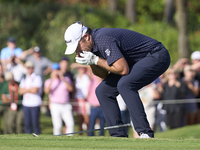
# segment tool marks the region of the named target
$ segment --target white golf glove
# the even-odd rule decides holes
[[[75,57],[77,63],[84,65],[92,65],[95,64],[96,66],[99,59],[100,58],[91,52],[85,51],[82,52],[84,53],[80,53],[80,56],[82,57]]]

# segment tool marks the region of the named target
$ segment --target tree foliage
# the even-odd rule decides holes
[[[102,2],[97,8],[98,3],[93,3],[89,4],[88,0],[83,0],[79,3],[74,3],[68,0],[64,1],[59,0],[58,2],[53,0],[32,0],[28,1],[22,0],[18,0],[14,3],[9,2],[9,0],[0,0],[0,32],[1,30],[0,38],[1,48],[6,47],[6,42],[9,36],[14,36],[17,40],[17,45],[22,48],[26,49],[36,45],[40,46],[42,50],[42,54],[48,57],[53,61],[58,61],[61,55],[63,55],[66,48],[66,45],[64,41],[64,33],[67,27],[72,23],[78,20],[83,21],[85,25],[92,28],[110,27],[131,29],[152,37],[162,42],[170,52],[173,64],[178,58],[177,38],[178,32],[175,26],[174,27],[163,23],[164,0],[157,1],[157,0],[138,0],[136,5],[137,17],[137,23],[133,24],[124,16],[125,0],[118,0],[118,11],[112,15],[109,11],[105,0],[98,0]],[[200,36],[199,28],[200,30],[200,5],[197,0],[190,0],[188,3],[188,26],[190,45],[192,51],[200,49],[200,44],[198,40]],[[74,61],[73,54],[69,60]]]

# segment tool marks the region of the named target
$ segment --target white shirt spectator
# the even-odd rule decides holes
[[[18,82],[20,82],[23,77],[23,76],[27,74],[27,71],[25,67],[21,64],[17,64],[14,66],[13,66],[10,64],[7,65],[7,70],[11,71],[12,72],[14,76],[14,80]]]
[[[87,98],[88,94],[88,89],[90,81],[89,77],[87,77],[89,76],[85,74],[80,78],[78,75],[75,81],[76,93],[75,97],[78,99],[80,98],[85,99]]]
[[[155,106],[153,102],[154,98],[154,96],[153,87],[151,83],[150,85],[148,85],[144,87],[138,91],[144,107],[145,113],[146,111],[147,118],[149,122],[150,127],[152,128],[154,127],[155,119]]]
[[[43,86],[42,78],[38,75],[34,73],[32,73],[31,76],[29,76],[27,75],[25,79],[24,77],[21,81],[20,86],[21,88],[25,88],[38,87],[39,89],[37,93],[36,94],[28,93],[27,93],[23,95],[23,99],[22,104],[27,107],[33,107],[40,106],[42,103],[41,95],[42,91],[42,84]]]
[[[115,98],[117,99],[120,110],[120,111],[124,111],[127,110],[126,104],[125,103],[123,99],[120,94]]]

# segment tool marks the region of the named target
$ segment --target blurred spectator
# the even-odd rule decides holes
[[[175,63],[173,67],[176,72],[179,73],[180,73],[180,77],[181,79],[184,75],[183,71],[185,67],[186,66],[190,64],[190,62],[188,58],[182,58],[180,59]]]
[[[16,47],[16,41],[14,37],[10,37],[7,42],[7,47],[6,47],[1,50],[1,61],[4,66],[6,66],[7,63],[11,61],[10,60],[11,56],[16,55],[14,56],[20,57],[21,53],[22,53],[22,49],[18,47]]]
[[[122,95],[119,95],[115,98],[117,99],[121,114],[121,117],[124,124],[130,123],[130,117],[129,112],[125,103],[122,97],[120,96]],[[126,127],[124,128],[126,133],[128,134],[128,131],[129,127]]]
[[[24,61],[31,61],[34,65],[34,71],[36,74],[41,76],[43,80],[44,75],[46,75],[51,72],[51,67],[53,63],[47,58],[43,56],[41,56],[41,51],[40,47],[37,46],[33,48],[33,54],[31,55],[26,55],[28,56],[24,55],[23,58],[24,59],[26,60]]]
[[[161,102],[159,102],[156,106],[155,120],[154,131],[155,132],[157,131],[157,127],[159,127],[161,133],[162,132],[163,132],[167,130],[166,118],[166,114],[167,114],[166,110],[163,109],[163,103]]]
[[[82,131],[85,124],[85,129],[88,129],[89,125],[89,121],[90,107],[89,103],[87,101],[88,93],[88,89],[90,81],[90,80],[87,74],[86,75],[87,68],[84,66],[80,66],[76,67],[72,67],[70,68],[77,69],[77,74],[75,78],[75,85],[76,91],[75,98],[77,103],[76,108],[77,115],[78,117],[78,121],[79,131]],[[71,65],[74,66],[74,64]]]
[[[174,68],[169,68],[165,73],[164,75],[167,79],[163,86],[161,98],[163,100],[173,100],[184,99],[187,92],[187,87],[184,83],[179,80],[179,75]],[[183,104],[176,103],[172,101],[172,103],[168,104],[164,104],[163,109],[165,109],[167,113],[166,116],[166,120],[167,124],[171,130],[172,129],[177,128],[183,126],[184,110]]]
[[[200,51],[194,51],[191,55],[192,68],[197,71],[199,71],[200,69]]]
[[[11,71],[12,72],[14,76],[14,80],[19,83],[20,83],[21,79],[26,75],[27,71],[24,65],[21,61],[20,59],[15,56],[12,56],[11,61],[8,65],[7,63],[7,67],[6,69],[7,71]]]
[[[3,48],[1,51],[1,63],[3,64],[4,70],[5,70],[8,63],[11,62],[11,57],[13,56],[15,56],[19,58],[25,57],[22,55],[26,55],[28,54],[33,50],[29,49],[24,51],[21,49],[22,48],[16,47],[16,41],[14,37],[10,37],[7,42],[7,47]]]
[[[74,81],[75,83],[74,78],[74,74],[68,70],[69,68],[69,58],[67,57],[61,57],[61,59],[59,63],[61,73],[62,73],[64,77],[66,77],[70,78],[70,79],[72,83],[72,85],[74,90],[71,92],[70,93],[70,99],[74,99],[75,89]]]
[[[95,91],[96,87],[99,85],[102,80],[102,79],[98,77],[93,74],[91,68],[88,67],[88,72],[90,79],[90,81],[88,91],[88,97],[87,99],[90,105],[90,109],[89,124],[89,130],[94,130],[96,122],[97,122],[97,119],[101,120],[100,121],[100,128],[103,129],[105,124],[105,121],[102,109],[101,108],[98,100],[96,96]],[[104,135],[104,131],[102,130],[100,131],[99,132],[99,136],[103,136]],[[90,136],[94,136],[94,132],[89,132],[88,135]]]
[[[0,134],[1,132],[1,128],[2,130],[1,125],[1,123],[4,119],[4,124],[6,123],[7,117],[6,119],[6,114],[9,108],[9,105],[5,105],[3,102],[1,97],[2,93],[2,89],[4,88],[5,82],[6,82],[4,78],[3,67],[1,63],[0,64]],[[8,126],[4,125],[4,133],[7,133],[7,127]]]
[[[198,79],[199,85],[200,88],[200,51],[194,51],[191,55],[192,68],[194,69],[196,73],[195,78],[197,81]],[[199,123],[200,123],[200,102],[196,103],[198,104],[198,109],[197,116],[196,120],[197,118],[196,122]],[[200,92],[198,92],[197,98],[200,99]]]
[[[163,102],[159,100],[161,100],[161,96],[160,94],[163,88],[163,85],[165,81],[164,80],[164,75],[163,73],[160,77],[155,80],[154,81],[152,84],[152,85],[157,92],[159,93],[158,97],[155,97],[154,100],[155,102],[159,101],[159,102],[155,104],[156,111],[155,113],[155,117],[154,132],[158,131],[157,130],[158,127],[161,133],[162,132],[167,130],[166,119],[166,110],[163,109]]]
[[[31,61],[27,61],[25,64],[25,65],[27,69],[27,73],[26,77],[22,79],[20,83],[19,94],[23,95],[23,102],[22,100],[23,107],[24,119],[25,129],[25,133],[29,134],[32,133],[32,125],[33,127],[33,132],[37,134],[40,134],[39,120],[40,112],[40,107],[42,103],[41,95],[42,91],[42,84],[43,86],[42,78],[34,72],[34,65]]]
[[[74,74],[68,70],[69,68],[69,58],[66,56],[62,56],[59,63],[61,73],[62,73],[64,77],[68,77],[71,81],[73,87],[73,91],[70,92],[70,102],[76,98],[74,98],[75,92]],[[66,128],[64,125],[63,129],[63,133],[66,133]]]
[[[7,103],[10,107],[7,112],[6,117],[5,124],[6,122],[7,133],[5,134],[11,134],[16,133],[18,134],[23,133],[23,118],[22,103],[22,96],[18,94],[19,84],[14,79],[13,73],[11,72],[5,72],[5,77],[6,81],[2,89],[2,93],[1,98],[2,96],[2,100],[6,105]]]
[[[73,74],[68,70],[69,68],[69,58],[64,56],[62,57],[61,58],[59,63],[60,69],[60,70],[64,76],[68,76],[71,80],[72,82],[73,80]]]
[[[58,63],[54,63],[52,66],[52,68],[51,77],[45,81],[44,88],[45,93],[48,94],[49,94],[49,99],[50,105],[49,103],[52,118],[53,128],[53,133],[54,135],[58,135],[61,134],[62,124],[62,120],[64,121],[67,128],[66,133],[70,133],[74,132],[74,120],[72,111],[72,107],[70,103],[69,104],[70,98],[69,92],[73,91],[73,88],[72,83],[69,77],[64,77],[61,71],[60,72],[60,67]]]
[[[153,84],[154,83],[152,83],[148,85],[138,91],[141,98],[142,102],[144,106],[145,111],[147,115],[147,118],[149,122],[150,128],[151,126],[152,130],[154,130],[155,118],[155,106],[153,101],[155,100],[153,99],[158,99],[160,98],[160,94],[159,93],[155,88]]]
[[[187,94],[185,95],[185,99],[191,99],[189,103],[185,103],[184,105],[186,110],[186,124],[188,125],[192,125],[196,123],[196,119],[197,115],[198,107],[195,99],[196,97],[199,93],[199,84],[198,80],[194,80],[195,72],[190,65],[189,65],[184,68],[184,76],[183,80],[187,86],[188,88]]]

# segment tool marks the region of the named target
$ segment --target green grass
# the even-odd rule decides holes
[[[96,150],[127,150],[131,149],[138,150],[136,149],[143,150],[143,149],[150,150],[192,150],[200,150],[200,125],[187,126],[182,128],[171,130],[164,132],[155,133],[155,139],[136,139],[132,138],[132,130],[130,127],[129,134],[129,138],[118,138],[110,137],[107,130],[105,136],[101,137],[97,136],[93,137],[75,135],[71,137],[67,136],[52,136],[52,125],[50,117],[45,117],[43,114],[41,117],[41,124],[42,134],[38,137],[34,137],[31,135],[24,134],[14,135],[16,134],[8,135],[0,135],[0,149],[5,150],[16,150],[43,149],[47,149],[49,150],[54,149],[59,150],[63,149],[68,150],[87,150],[85,149],[91,150],[95,149]],[[74,130],[77,131],[77,125]]]
[[[200,141],[200,124],[196,124],[198,125],[186,126],[181,128],[170,130],[166,131],[168,132],[164,132],[156,133],[155,136],[157,138],[180,138],[184,139],[182,138],[193,139],[199,139]],[[199,148],[200,150],[200,147]]]
[[[31,135],[22,134],[20,135],[1,135],[0,137],[1,149],[5,150],[9,149],[18,149],[22,150],[33,149],[49,149],[47,150],[56,149],[75,150],[86,149],[107,150],[112,149],[121,150],[138,149],[142,150],[143,149],[158,150],[162,149],[163,150],[170,150],[168,149],[177,150],[182,150],[187,149],[191,150],[200,148],[200,140],[198,139],[184,138],[165,138],[143,139],[124,138],[104,137],[99,137],[75,136],[71,137],[63,136],[57,136],[49,135],[43,134],[45,135],[39,135],[39,137],[34,137]]]

